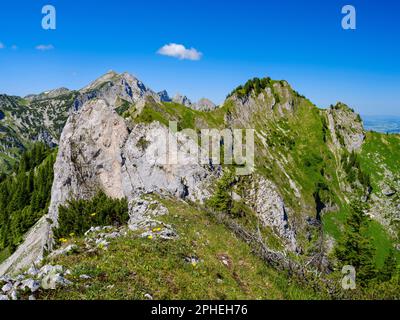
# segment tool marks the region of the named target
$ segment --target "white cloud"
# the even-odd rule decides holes
[[[54,49],[54,46],[50,44],[48,45],[39,45],[35,47],[38,50],[42,51],[46,51]]]
[[[4,45],[1,41],[0,43],[0,49],[6,48],[5,47]]]
[[[200,60],[202,56],[202,53],[193,48],[188,49],[183,45],[181,44],[171,43],[165,45],[158,50],[157,53],[163,55],[178,58],[182,60],[184,59],[193,60]]]
[[[18,49],[18,46],[14,45],[13,46],[12,44],[11,49],[16,50]]]

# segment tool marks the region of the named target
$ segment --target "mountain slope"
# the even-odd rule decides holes
[[[376,271],[372,277],[370,287],[389,288],[388,279],[396,279],[395,272],[384,269],[392,259],[398,267],[398,179],[400,164],[396,154],[400,153],[398,137],[365,132],[360,117],[342,102],[325,110],[317,108],[314,104],[291,88],[287,82],[256,78],[235,89],[221,106],[207,111],[196,110],[175,102],[167,102],[132,76],[110,72],[76,93],[70,115],[61,135],[58,154],[54,169],[54,178],[48,215],[38,222],[39,232],[33,233],[7,262],[3,271],[16,272],[25,266],[9,263],[24,258],[24,263],[34,261],[45,253],[71,240],[55,237],[60,222],[59,209],[71,200],[88,200],[100,191],[111,197],[127,200],[130,219],[128,226],[134,232],[141,230],[146,236],[157,237],[150,226],[161,222],[171,225],[170,235],[179,229],[178,236],[193,231],[190,226],[186,229],[172,219],[172,214],[182,201],[182,214],[193,214],[195,231],[203,232],[200,214],[213,216],[217,221],[206,222],[217,231],[220,215],[229,217],[228,229],[243,241],[271,267],[290,271],[295,282],[302,278],[317,284],[318,297],[323,297],[329,291],[334,298],[343,297],[344,293],[336,294],[342,262],[336,253],[338,243],[356,241],[371,243],[373,253],[368,258]],[[205,154],[201,141],[201,129],[226,129],[230,130],[248,128],[255,129],[255,170],[248,176],[235,175],[238,164],[219,164]],[[138,262],[135,258],[140,247],[149,245],[142,239],[126,237],[117,241],[114,255],[107,252],[100,259],[101,264],[110,258],[116,265],[101,267],[109,273],[116,268],[121,268],[118,250],[129,243],[133,245],[131,270],[136,270]],[[173,201],[168,207],[169,215],[152,210],[146,201],[148,195],[159,197],[159,201]],[[84,252],[79,255],[59,259],[73,269],[74,262],[84,265],[97,262]],[[149,252],[160,255],[167,248],[177,254],[181,253],[182,241],[172,240]],[[348,232],[356,223],[357,214],[368,215],[362,231]],[[165,140],[174,141],[172,147],[177,153],[172,160],[184,160],[184,165],[180,162],[169,162],[171,146],[165,144]],[[221,136],[216,141],[224,160],[225,137]],[[244,291],[236,293],[224,288],[227,297],[243,297]],[[226,234],[220,244],[227,250],[232,234]],[[160,290],[159,297],[175,297],[173,292]],[[151,271],[142,281],[155,285]],[[124,295],[138,297],[142,293],[138,287],[131,292]],[[203,287],[208,274],[199,274],[199,286]],[[100,296],[98,292],[88,290],[83,297]],[[162,277],[166,277],[172,264],[162,268]],[[162,265],[162,261],[148,257],[150,264]],[[180,266],[174,253],[166,258]],[[211,243],[215,236],[211,229],[206,237]],[[260,278],[246,279],[257,287]],[[190,295],[179,284],[178,294]],[[189,270],[182,268],[182,278],[187,279]],[[214,287],[209,297],[216,297],[219,291]],[[176,121],[177,131],[169,127],[171,121]],[[212,256],[219,253],[211,250],[203,254]],[[311,275],[316,273],[321,276],[317,282]],[[94,285],[97,291],[101,286],[95,278]],[[362,288],[362,294],[370,294],[369,289]],[[81,293],[71,290],[71,297]],[[42,243],[33,250],[31,244]],[[122,283],[123,290],[128,290],[126,283]],[[62,291],[55,296],[66,297]],[[247,248],[241,253],[247,257]],[[199,148],[200,154],[191,152]],[[79,216],[75,219],[91,219]],[[145,287],[157,296],[157,292]],[[257,293],[249,291],[249,297]],[[378,274],[386,274],[384,279]],[[185,241],[197,241],[192,238]],[[109,281],[118,281],[111,277]],[[208,263],[213,263],[209,256]]]
[[[159,218],[163,223],[173,227],[179,237],[174,239],[166,240],[156,236],[152,238],[139,236],[144,230],[138,230],[111,241],[106,250],[100,250],[94,255],[85,251],[84,246],[80,246],[82,239],[76,238],[69,239],[68,244],[76,243],[81,249],[67,256],[59,256],[50,261],[55,264],[61,264],[71,270],[71,280],[75,282],[71,288],[42,293],[38,298],[51,299],[148,299],[151,295],[152,299],[316,299],[322,296],[312,292],[310,288],[302,288],[290,281],[252,254],[250,247],[237,238],[225,227],[203,212],[195,209],[187,204],[171,199],[162,200],[169,213]],[[82,275],[90,276],[90,279],[83,279]]]
[[[69,113],[70,109],[77,94],[69,91],[62,90],[33,97],[22,98],[4,95],[0,95],[0,113],[2,116],[0,119],[0,157],[1,171],[4,172],[9,170],[19,158],[24,151],[28,149],[36,141],[41,141],[52,147],[56,145]]]
[[[315,224],[322,224],[324,231],[324,255],[329,254],[335,241],[339,239],[351,210],[350,202],[361,200],[370,208],[366,212],[374,218],[370,228],[370,235],[376,239],[376,264],[381,267],[390,250],[398,241],[397,236],[393,236],[393,230],[398,230],[396,209],[398,205],[396,196],[392,197],[389,202],[376,185],[376,174],[385,170],[385,162],[389,161],[393,171],[389,176],[397,174],[399,166],[398,158],[384,159],[382,165],[373,172],[364,165],[368,161],[373,164],[364,154],[371,142],[371,134],[365,134],[360,117],[344,104],[340,103],[326,110],[319,109],[308,100],[297,93],[284,81],[276,81],[265,79],[264,87],[257,87],[257,80],[251,81],[246,85],[252,89],[239,88],[230,95],[221,108],[207,113],[198,112],[167,103],[160,104],[148,102],[140,112],[130,109],[123,115],[135,121],[159,121],[167,125],[168,121],[173,120],[178,121],[178,128],[242,128],[256,128],[256,173],[273,182],[284,202],[284,210],[276,213],[279,217],[272,227],[289,226],[296,234],[300,251],[312,251],[313,241],[309,239],[311,234],[316,231]],[[390,222],[381,227],[385,215]],[[399,149],[399,145],[394,142],[392,152]],[[252,209],[260,211],[256,204]],[[397,184],[392,190],[398,190]],[[395,135],[391,140],[398,140]],[[386,150],[383,155],[390,154]],[[244,201],[249,202],[244,195]]]
[[[56,150],[51,150],[42,143],[36,143],[30,150],[24,153],[18,167],[14,171],[13,173],[0,182],[0,261],[5,260],[19,245],[25,241],[25,235],[31,228],[42,216],[47,214],[50,198],[50,192],[53,180],[53,167],[56,155]]]

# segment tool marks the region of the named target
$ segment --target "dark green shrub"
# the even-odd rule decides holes
[[[341,265],[352,265],[357,271],[357,278],[361,286],[367,286],[377,275],[377,271],[374,264],[374,260],[375,250],[371,243],[371,239],[366,236],[365,235],[369,223],[369,219],[363,211],[363,205],[359,202],[353,202],[351,205],[351,212],[346,222],[346,228],[342,237],[338,242],[334,252]]]
[[[206,204],[215,210],[215,211],[219,212],[223,212],[230,213],[233,206],[233,202],[232,198],[231,193],[232,186],[234,182],[234,174],[230,171],[225,171],[223,176],[221,178],[217,183],[216,188],[215,194],[209,198]]]
[[[229,97],[235,94],[240,98],[247,96],[253,91],[254,91],[255,95],[259,95],[270,83],[271,81],[272,80],[268,77],[260,79],[258,78],[254,78],[247,81],[244,86],[240,85],[230,93],[227,97]]]
[[[127,199],[114,199],[109,197],[103,192],[98,192],[92,199],[86,200],[81,199],[68,201],[66,205],[59,207],[58,227],[54,232],[56,239],[67,238],[72,233],[77,236],[82,235],[92,226],[121,225],[125,224],[129,219]]]
[[[233,201],[233,203],[232,208],[230,212],[232,216],[237,217],[243,217],[247,216],[250,212],[250,210],[249,208],[246,204],[241,201]]]

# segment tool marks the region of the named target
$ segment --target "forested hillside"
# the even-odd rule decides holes
[[[52,150],[43,143],[35,143],[31,149],[23,154],[19,163],[15,165],[12,171],[8,175],[3,175],[0,184],[0,252],[1,250],[0,260],[4,260],[23,240],[24,235],[36,222],[42,216],[47,213],[47,209],[49,204],[53,179],[53,167],[56,155],[56,150]]]

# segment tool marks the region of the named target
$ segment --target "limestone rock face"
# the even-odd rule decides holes
[[[37,261],[42,259],[43,253],[43,245],[45,241],[45,237],[47,233],[48,224],[45,217],[42,217],[30,230],[25,237],[24,241],[11,256],[0,265],[0,275],[17,272],[26,267]]]
[[[70,117],[64,129],[55,166],[54,181],[52,189],[52,196],[49,211],[49,218],[57,225],[58,207],[70,198],[90,198],[99,190],[103,191],[109,196],[115,198],[127,197],[128,201],[139,195],[151,192],[166,193],[182,198],[203,200],[208,194],[202,183],[207,180],[212,172],[207,166],[201,166],[194,155],[188,154],[183,147],[196,148],[195,142],[179,133],[175,134],[157,122],[149,124],[128,124],[113,110],[113,106],[108,105],[105,100],[91,100],[83,106],[81,110]],[[202,163],[208,163],[206,158]]]
[[[58,215],[58,206],[70,198],[88,198],[92,196],[100,189],[111,197],[120,198],[124,196],[121,180],[121,170],[122,164],[121,149],[128,136],[128,130],[124,121],[104,100],[90,100],[79,112],[72,115],[68,120],[61,136],[58,155],[56,160],[52,190],[51,202],[49,210],[49,218],[56,222]]]
[[[345,105],[341,103],[339,103],[327,110],[328,122],[328,126],[331,133],[334,144],[339,148],[344,146],[349,152],[354,151],[359,151],[365,139],[365,134],[362,122],[358,115],[355,112]]]
[[[243,96],[239,96],[235,94],[227,98],[226,102],[230,102],[234,104],[236,109],[227,121],[233,126],[240,127],[245,127],[254,124],[255,120],[261,112],[268,120],[283,117],[288,114],[293,114],[295,110],[295,97],[289,84],[285,81],[279,81],[281,82],[274,83],[272,88],[268,87],[264,88],[257,96],[254,93]]]
[[[287,209],[282,198],[278,192],[276,186],[269,180],[261,176],[256,175],[253,180],[252,185],[246,198],[246,202],[253,208],[263,225],[271,227],[284,242],[287,250],[295,251],[297,247],[295,233],[293,229],[289,223],[289,219]]]
[[[208,158],[201,159],[200,164],[196,154],[187,153],[190,150],[197,150],[198,147],[196,143],[182,133],[173,133],[167,128],[161,125],[157,122],[154,122],[149,125],[143,124],[136,124],[133,128],[122,150],[124,160],[124,164],[122,168],[122,182],[124,193],[129,198],[133,195],[140,193],[156,192],[161,194],[166,193],[174,195],[180,198],[187,198],[191,200],[203,200],[209,195],[203,184],[210,176],[212,169],[208,164]]]

